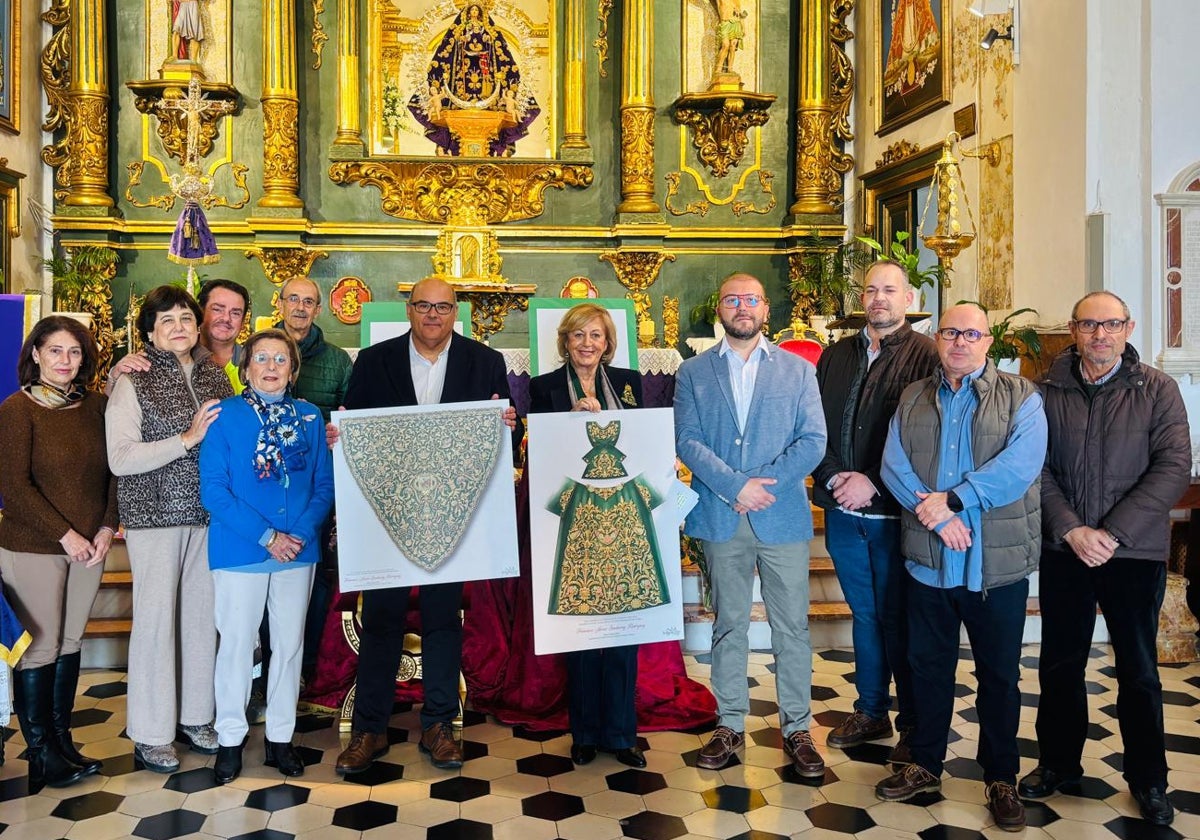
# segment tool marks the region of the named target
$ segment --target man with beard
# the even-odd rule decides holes
[[[200,328],[199,343],[211,352],[211,360],[223,369],[229,378],[235,394],[240,394],[245,387],[239,377],[238,370],[242,349],[237,341],[250,305],[250,294],[244,286],[232,280],[217,278],[204,283],[197,297],[202,313]],[[150,370],[150,362],[145,353],[129,353],[112,367],[109,373],[105,390],[108,394],[117,381],[124,374],[137,371],[144,372]]]
[[[780,724],[784,750],[800,777],[822,778],[826,768],[810,737],[812,655],[808,624],[809,586],[809,544],[814,529],[804,480],[825,452],[826,433],[813,365],[768,343],[762,331],[770,310],[761,282],[740,272],[723,281],[718,296],[718,313],[726,333],[719,345],[683,363],[678,372],[674,405],[677,453],[693,474],[692,487],[700,498],[685,522],[685,533],[703,542],[714,603],[711,684],[718,703],[718,726],[696,762],[703,769],[723,768],[744,744],[744,722],[750,706],[746,676],[752,592],[756,566],[772,634]]]
[[[961,304],[947,309],[940,321],[936,343],[942,365],[936,373],[905,388],[885,441],[881,477],[902,507],[901,546],[907,569],[908,654],[917,719],[909,740],[912,762],[875,785],[878,799],[903,802],[919,794],[939,791],[953,710],[961,628],[966,627],[978,681],[979,764],[982,768],[988,809],[1000,829],[1019,832],[1027,821],[1015,787],[1020,757],[1017,738],[1020,711],[1019,666],[1030,575],[1037,569],[1041,532],[1039,480],[1046,450],[1046,422],[1040,395],[1030,380],[999,372],[986,354],[992,342],[986,313],[977,304]]]
[[[852,613],[857,697],[853,713],[830,732],[826,744],[840,750],[891,737],[889,682],[895,676],[898,710],[896,725],[901,737],[889,760],[894,764],[908,763],[907,737],[916,722],[907,652],[904,601],[906,577],[900,550],[900,507],[880,479],[880,464],[889,424],[905,386],[931,375],[939,360],[933,340],[912,330],[904,316],[915,295],[902,266],[888,259],[872,264],[866,275],[861,299],[868,323],[862,331],[842,339],[823,353],[816,368],[829,437],[825,457],[814,471],[813,501],[825,510],[825,539],[843,592]]]
[[[1157,825],[1170,825],[1174,815],[1167,789],[1162,690],[1156,663],[1156,636],[1165,588],[1170,536],[1169,512],[1188,486],[1192,462],[1188,417],[1175,379],[1141,362],[1135,349],[1126,343],[1135,326],[1125,302],[1111,292],[1095,292],[1076,302],[1069,325],[1075,344],[1058,354],[1042,383],[1049,428],[1049,451],[1042,477],[1043,533],[1040,585],[1042,641],[1039,663],[1040,698],[1036,726],[1040,755],[1039,766],[1020,781],[1021,795],[1042,798],[1082,778],[1081,758],[1088,731],[1088,704],[1085,676],[1098,605],[1104,614],[1115,656],[1118,688],[1117,713],[1124,749],[1123,774],[1145,820]]]

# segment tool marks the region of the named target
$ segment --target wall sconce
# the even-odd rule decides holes
[[[1020,64],[1020,0],[971,0],[967,10],[980,18],[992,15],[1011,13],[1011,23],[1002,31],[994,25],[980,41],[981,48],[989,51],[997,40],[1006,40],[1011,41],[1014,65]]]

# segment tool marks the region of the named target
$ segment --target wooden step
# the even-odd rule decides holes
[[[132,586],[132,571],[105,571],[102,576],[100,588],[128,588]]]
[[[132,619],[120,618],[102,618],[98,619],[90,619],[85,627],[84,638],[104,638],[125,637],[129,635],[132,627]]]
[[[809,605],[809,621],[831,621],[851,618],[851,613],[847,604],[842,601],[812,601]],[[698,604],[684,604],[684,623],[712,623],[715,619],[715,614]],[[767,614],[765,605],[760,602],[754,602],[751,607],[750,622],[767,622]]]

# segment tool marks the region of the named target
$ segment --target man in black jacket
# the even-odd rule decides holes
[[[345,398],[346,409],[358,409],[460,402],[488,399],[510,399],[504,358],[496,351],[453,332],[457,308],[454,288],[440,279],[428,278],[414,285],[407,305],[412,330],[407,334],[361,350],[355,363]],[[362,629],[351,740],[336,760],[336,772],[346,774],[362,772],[389,750],[387,727],[394,701],[396,673],[400,665],[410,586],[363,591],[362,596]],[[420,593],[424,703],[421,713],[422,735],[418,744],[437,768],[459,768],[464,760],[461,745],[454,739],[451,724],[458,711],[458,684],[461,658],[462,630],[459,614],[463,586],[461,582],[422,586]],[[515,452],[522,430],[511,405],[505,412],[505,420],[513,430]]]
[[[1123,774],[1144,818],[1160,826],[1173,821],[1173,808],[1166,795],[1167,779],[1161,685],[1156,663],[1156,636],[1165,587],[1170,535],[1169,512],[1190,483],[1191,449],[1187,413],[1175,380],[1142,362],[1127,341],[1134,327],[1127,304],[1111,292],[1096,292],[1083,297],[1074,307],[1070,327],[1075,344],[1055,358],[1042,384],[1049,430],[1049,449],[1042,479],[1043,547],[1039,593],[1042,625],[1039,677],[1041,693],[1036,724],[1040,755],[1039,766],[1020,781],[1020,795],[1040,799],[1082,778],[1081,757],[1089,726],[1085,674],[1098,606],[1104,613],[1116,661],[1118,688],[1117,712],[1124,748]]]
[[[836,343],[822,354],[816,367],[828,432],[827,454],[814,472],[814,499],[825,511],[825,537],[845,598],[852,611],[857,692],[854,712],[828,734],[827,745],[842,749],[891,736],[889,683],[894,674],[899,707],[896,725],[902,736],[890,760],[901,764],[908,761],[906,735],[916,723],[906,653],[903,589],[907,577],[900,551],[899,523],[900,507],[879,478],[880,463],[890,421],[904,387],[931,374],[939,363],[934,341],[912,330],[904,315],[915,294],[901,265],[886,259],[873,265],[865,277],[862,301],[868,324],[863,330]]]

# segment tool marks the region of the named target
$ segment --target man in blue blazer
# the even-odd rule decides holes
[[[505,363],[499,352],[453,332],[457,306],[454,289],[441,279],[427,278],[414,285],[408,303],[410,333],[361,350],[353,368],[345,399],[345,408],[356,409],[461,402],[509,397]],[[394,702],[395,680],[401,657],[410,586],[363,591],[361,638],[351,741],[338,757],[335,770],[342,775],[363,772],[389,749],[387,728]],[[453,737],[451,723],[457,714],[462,632],[459,615],[463,583],[445,583],[423,586],[420,594],[424,703],[421,713],[422,735],[418,744],[437,768],[450,769],[462,766],[462,747]],[[504,416],[513,431],[515,453],[522,431],[511,405]]]
[[[784,750],[801,777],[823,778],[825,767],[809,736],[812,658],[808,624],[809,584],[809,544],[814,528],[804,479],[820,461],[826,449],[826,428],[813,365],[770,344],[761,332],[770,312],[761,282],[747,274],[733,274],[720,285],[718,313],[726,333],[719,345],[684,363],[678,371],[674,404],[677,454],[693,473],[692,487],[699,495],[698,505],[686,518],[685,533],[703,542],[716,616],[713,631],[711,682],[718,705],[718,727],[696,762],[705,769],[721,769],[744,744],[744,719],[750,708],[747,682],[748,638],[754,571],[757,567],[775,650],[777,695]]]

